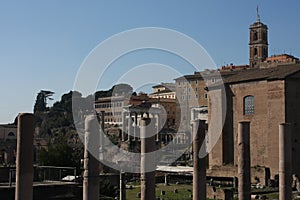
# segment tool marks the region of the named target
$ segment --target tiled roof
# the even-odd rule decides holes
[[[189,75],[185,75],[174,79],[177,80],[182,79],[191,80],[195,79],[200,80],[202,80],[204,75],[206,77],[204,78],[216,77],[220,75],[224,78],[225,77],[232,75],[236,73],[236,71],[230,71],[214,70],[205,70],[207,71],[197,72],[193,73],[195,74]]]
[[[242,82],[246,82],[256,80],[279,80],[284,79],[289,76],[294,74],[299,71],[300,71],[300,64],[295,64],[293,65],[283,65],[276,67],[259,69],[259,68],[248,69],[236,71],[236,74],[230,76],[225,79],[225,83],[230,83],[230,84]]]
[[[0,127],[3,128],[17,128],[17,125],[13,124],[0,124]]]
[[[176,92],[169,89],[166,89],[164,90],[153,93],[149,94],[151,95],[162,94],[167,93]]]

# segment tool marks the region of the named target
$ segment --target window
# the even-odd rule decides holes
[[[10,132],[9,131],[8,136],[13,137],[16,135],[12,132]]]
[[[196,84],[198,84],[198,80],[196,80]]]
[[[204,97],[206,100],[208,96],[207,97],[207,93],[206,94],[205,92]]]
[[[254,48],[254,54],[255,56],[259,53],[258,52],[257,48]]]
[[[258,40],[258,34],[255,30],[253,37],[254,42],[255,41]]]
[[[244,115],[249,115],[254,114],[254,96],[246,96],[245,98],[244,96],[244,101],[243,106],[244,104]]]
[[[212,83],[215,83],[216,79],[214,78],[212,78]]]

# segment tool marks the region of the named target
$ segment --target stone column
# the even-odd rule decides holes
[[[156,117],[157,126],[157,130],[156,133],[157,131],[156,136],[156,141],[159,141],[159,135],[160,127],[160,123],[159,114],[157,114]]]
[[[120,186],[120,195],[119,193],[120,197],[120,200],[126,200],[126,190],[125,177],[125,173],[122,171],[120,171],[120,184],[119,182]]]
[[[126,119],[126,113],[124,110],[122,113],[122,141],[125,141],[125,136],[126,128],[125,124],[127,123],[125,123]]]
[[[18,115],[17,141],[17,146],[16,169],[16,179],[15,196],[15,200],[33,200],[33,146],[34,124],[34,118],[33,114],[27,113],[22,113]]]
[[[146,139],[146,136],[148,136],[153,133],[154,129],[155,128],[151,126],[151,119],[149,118],[142,118],[140,122],[141,144],[141,200],[155,200],[155,171],[150,171],[148,170],[156,167],[154,167],[155,163],[155,159],[152,155],[146,154],[148,153],[154,151],[155,145],[155,136],[147,137]]]
[[[104,158],[103,159],[103,154],[105,142],[104,138],[105,132],[105,111],[101,111],[101,122],[100,120],[101,128],[101,134],[99,136],[99,162],[100,160],[99,165],[99,169],[102,173],[104,170],[104,166],[101,162]]]
[[[165,176],[165,186],[168,186],[169,185],[168,180],[168,174],[167,173],[163,176]]]
[[[195,120],[195,108],[194,108],[192,109],[191,110],[191,121]]]
[[[248,122],[242,121],[244,122],[239,122],[238,127],[238,194],[239,200],[250,200],[251,198],[251,188],[250,159],[250,122]]]
[[[289,124],[284,123],[279,125],[279,199],[282,200],[287,200],[292,199],[292,170],[291,172],[292,164],[292,153],[291,148],[292,144],[290,124]]]
[[[131,140],[132,128],[132,123],[131,114],[129,111],[128,124],[128,131],[127,133],[128,139],[126,140],[130,142]]]
[[[134,112],[134,135],[133,140],[135,141],[137,138],[137,121],[138,119],[137,112]]]
[[[100,120],[101,126],[101,130],[99,131],[102,131],[102,134],[100,134],[100,138],[99,143],[100,141],[99,145],[100,143],[100,148],[103,147],[104,143],[104,138],[103,138],[105,134],[105,111],[101,111],[101,122]]]
[[[201,146],[201,145],[205,145],[205,121],[203,120],[193,120],[192,122],[193,134],[193,200],[206,200],[206,163],[207,155],[203,158],[199,158],[199,153]]]
[[[93,115],[90,115],[86,117],[85,122],[85,139],[84,160],[84,164],[83,187],[83,200],[98,200],[99,198],[99,161],[93,156],[98,156],[99,154],[99,134],[100,136],[98,123],[96,119]]]

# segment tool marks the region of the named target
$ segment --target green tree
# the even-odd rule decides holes
[[[42,165],[54,166],[69,167],[76,167],[79,171],[81,167],[81,160],[83,157],[83,146],[81,143],[76,145],[72,145],[68,144],[67,139],[64,135],[65,134],[58,134],[56,137],[52,138],[53,139],[49,142],[48,149],[42,148],[39,153],[39,164]]]
[[[48,100],[53,100],[52,97],[54,93],[55,92],[42,90],[38,93],[34,107],[34,113],[39,112],[44,112],[48,110],[47,105],[47,100],[50,99]]]

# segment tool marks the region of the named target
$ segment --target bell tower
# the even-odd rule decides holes
[[[263,62],[268,56],[268,27],[260,21],[260,17],[257,8],[257,21],[251,25],[250,26],[250,40],[249,44],[250,56],[249,60],[250,64],[250,68],[252,68],[259,67],[261,62]]]

